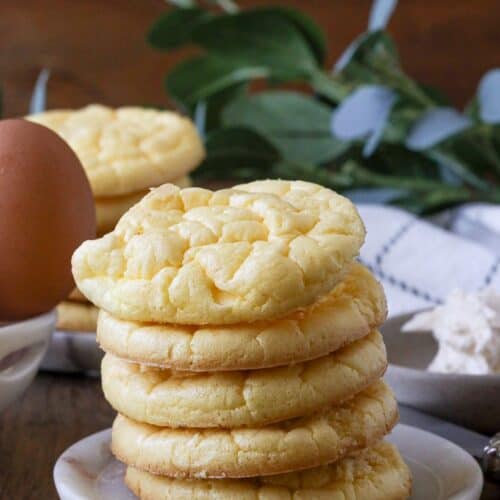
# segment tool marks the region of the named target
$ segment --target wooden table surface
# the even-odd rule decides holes
[[[72,376],[53,374],[40,374],[23,397],[0,416],[0,500],[51,500],[58,499],[52,477],[52,472],[54,464],[59,455],[73,443],[92,433],[110,427],[114,413],[104,399],[100,386],[100,380],[79,376]]]
[[[70,445],[88,435],[111,426],[114,413],[104,399],[99,380],[83,377],[52,374],[39,374],[22,399],[17,402],[0,416],[0,500],[49,500],[58,499],[52,477],[52,470],[57,457]],[[500,488],[488,487],[480,500],[492,500],[500,498]]]

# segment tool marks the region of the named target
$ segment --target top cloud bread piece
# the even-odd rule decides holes
[[[88,177],[95,197],[107,197],[133,193],[177,179],[186,175],[202,161],[205,155],[204,147],[193,123],[188,119],[174,112],[153,110],[136,107],[125,107],[114,109],[100,105],[91,105],[79,110],[53,110],[29,116],[27,119],[50,128],[63,138],[72,148],[80,159]]]
[[[181,189],[169,184],[153,190],[123,216],[113,232],[97,240],[85,242],[73,255],[73,273],[79,289],[95,304],[118,318],[146,322],[190,324],[227,324],[277,318],[309,305],[331,290],[341,279],[363,242],[365,233],[361,219],[350,201],[328,189],[307,182],[267,180],[254,182],[215,192],[198,188]]]

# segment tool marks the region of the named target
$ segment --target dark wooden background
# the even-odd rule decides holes
[[[76,107],[92,102],[101,102],[113,105],[128,104],[166,104],[166,98],[162,85],[163,75],[178,57],[155,52],[145,44],[144,35],[152,22],[167,6],[163,0],[0,0],[0,76],[4,89],[4,116],[22,115],[26,113],[33,84],[41,67],[50,67],[54,73],[49,88],[49,107]],[[419,80],[436,85],[446,91],[457,105],[463,105],[474,92],[479,78],[489,68],[500,65],[500,0],[402,0],[390,24],[390,30],[398,43],[406,69]],[[287,2],[277,0],[273,2],[297,6],[309,12],[327,31],[330,42],[330,62],[334,61],[350,41],[365,28],[371,0],[295,0]],[[268,0],[241,1],[243,5],[270,4]]]

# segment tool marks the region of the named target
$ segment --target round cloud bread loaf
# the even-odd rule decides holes
[[[279,475],[249,479],[175,479],[151,474],[132,467],[127,468],[125,483],[138,497],[144,500],[320,500],[404,500],[410,497],[411,485],[410,472],[396,448],[390,444],[382,441],[352,456],[345,458],[334,464],[302,471]]]
[[[81,161],[91,185],[94,197],[107,197],[133,193],[183,177],[198,166],[205,156],[204,146],[192,121],[172,111],[161,111],[137,107],[125,107],[114,109],[100,105],[91,105],[78,110],[53,110],[29,116],[27,119],[50,128],[63,138],[75,152]]]
[[[202,325],[211,324],[228,324],[278,318],[311,304],[332,290],[345,274],[364,240],[365,230],[356,210],[350,201],[328,189],[310,183],[268,180],[215,192],[196,188],[181,189],[169,184],[153,190],[122,217],[113,232],[99,239],[85,242],[73,255],[73,273],[79,289],[95,304],[119,318],[137,321]]]
[[[398,420],[397,404],[391,391],[383,382],[379,381],[339,407],[331,407],[316,415],[295,419],[265,427],[234,429],[177,429],[163,428],[136,422],[120,415],[114,421],[112,436],[112,451],[123,463],[148,472],[173,477],[219,478],[229,477],[238,478],[271,475],[300,470],[336,462],[351,453],[363,449],[379,440],[389,432]]]
[[[363,337],[382,324],[386,317],[387,310],[383,289],[370,272],[359,264],[354,264],[342,282],[338,284],[330,294],[306,309],[277,320],[230,325],[198,327],[182,325],[141,323],[117,319],[104,311],[100,312],[97,331],[97,339],[103,349],[123,359],[147,365],[178,370],[199,371],[210,371],[256,369],[278,366],[310,360],[327,354]]]
[[[120,413],[134,420],[159,426],[176,427],[209,428],[215,427],[234,428],[245,426],[260,426],[318,412],[324,407],[339,404],[366,388],[383,375],[387,366],[386,352],[382,337],[377,331],[327,356],[310,361],[289,366],[262,370],[202,373],[178,372],[148,368],[121,360],[108,354],[102,361],[102,386],[106,399]]]

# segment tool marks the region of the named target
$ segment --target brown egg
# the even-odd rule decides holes
[[[95,209],[91,189],[82,165],[73,151],[60,137],[46,127],[20,119],[0,121],[0,320],[13,320],[25,318],[50,310],[72,290],[73,284],[70,261],[73,252],[84,240],[94,238],[96,229]]]

